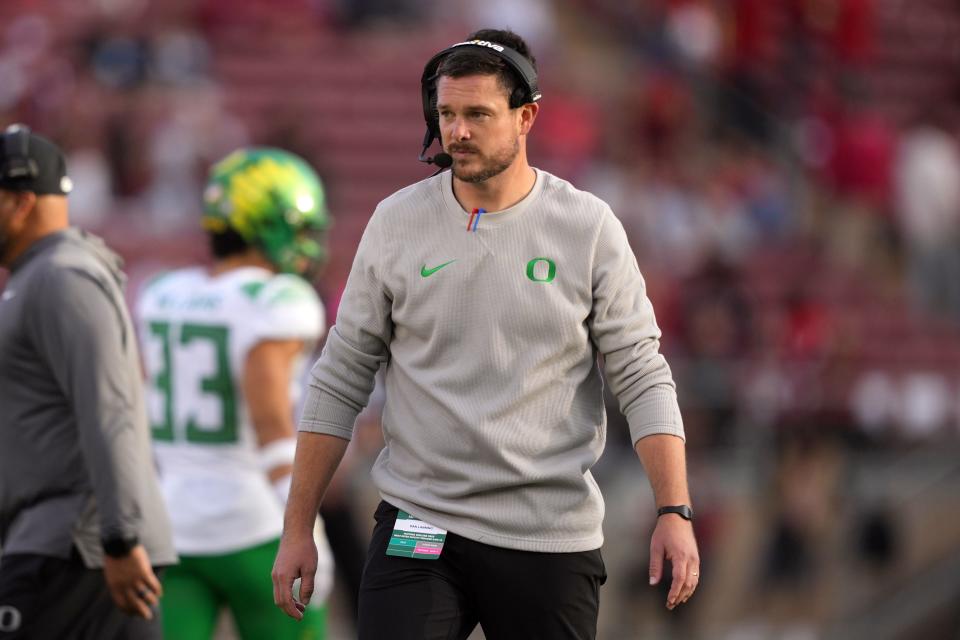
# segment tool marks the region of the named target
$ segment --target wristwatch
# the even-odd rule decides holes
[[[673,506],[665,506],[658,508],[657,513],[658,517],[668,513],[676,514],[689,521],[693,521],[693,511],[691,507],[687,505],[677,505]]]
[[[135,536],[126,538],[118,536],[116,537],[106,538],[101,540],[102,547],[105,554],[110,557],[119,558],[127,556],[133,548],[139,544],[138,538]]]

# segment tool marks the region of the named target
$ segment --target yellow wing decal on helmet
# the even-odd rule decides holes
[[[295,182],[299,175],[298,169],[291,165],[282,165],[271,158],[264,158],[263,160],[231,175],[227,191],[232,204],[231,224],[241,235],[253,233],[256,219],[261,216],[261,212],[268,207],[271,187]]]

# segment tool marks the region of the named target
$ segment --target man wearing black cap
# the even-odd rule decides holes
[[[98,239],[68,225],[66,195],[71,187],[62,153],[54,144],[19,124],[7,128],[0,144],[0,265],[11,271],[0,303],[0,638],[160,638],[155,611],[161,588],[153,568],[175,563],[168,522],[153,470],[136,341],[124,301],[119,258]]]

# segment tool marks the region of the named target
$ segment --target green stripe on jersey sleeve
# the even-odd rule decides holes
[[[313,302],[317,300],[317,294],[308,283],[299,277],[285,274],[278,276],[272,280],[263,298],[264,304],[268,307]]]
[[[241,286],[241,290],[252,300],[255,300],[266,283],[262,281],[253,281],[245,283]]]

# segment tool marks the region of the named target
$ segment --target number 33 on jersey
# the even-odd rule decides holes
[[[324,329],[323,311],[315,292],[306,282],[296,276],[276,275],[260,268],[245,268],[212,277],[203,269],[187,269],[162,275],[146,286],[137,308],[148,386],[148,406],[155,441],[206,444],[243,443],[254,436],[244,406],[238,402],[244,364],[250,350],[262,340],[298,339],[314,344]]]

